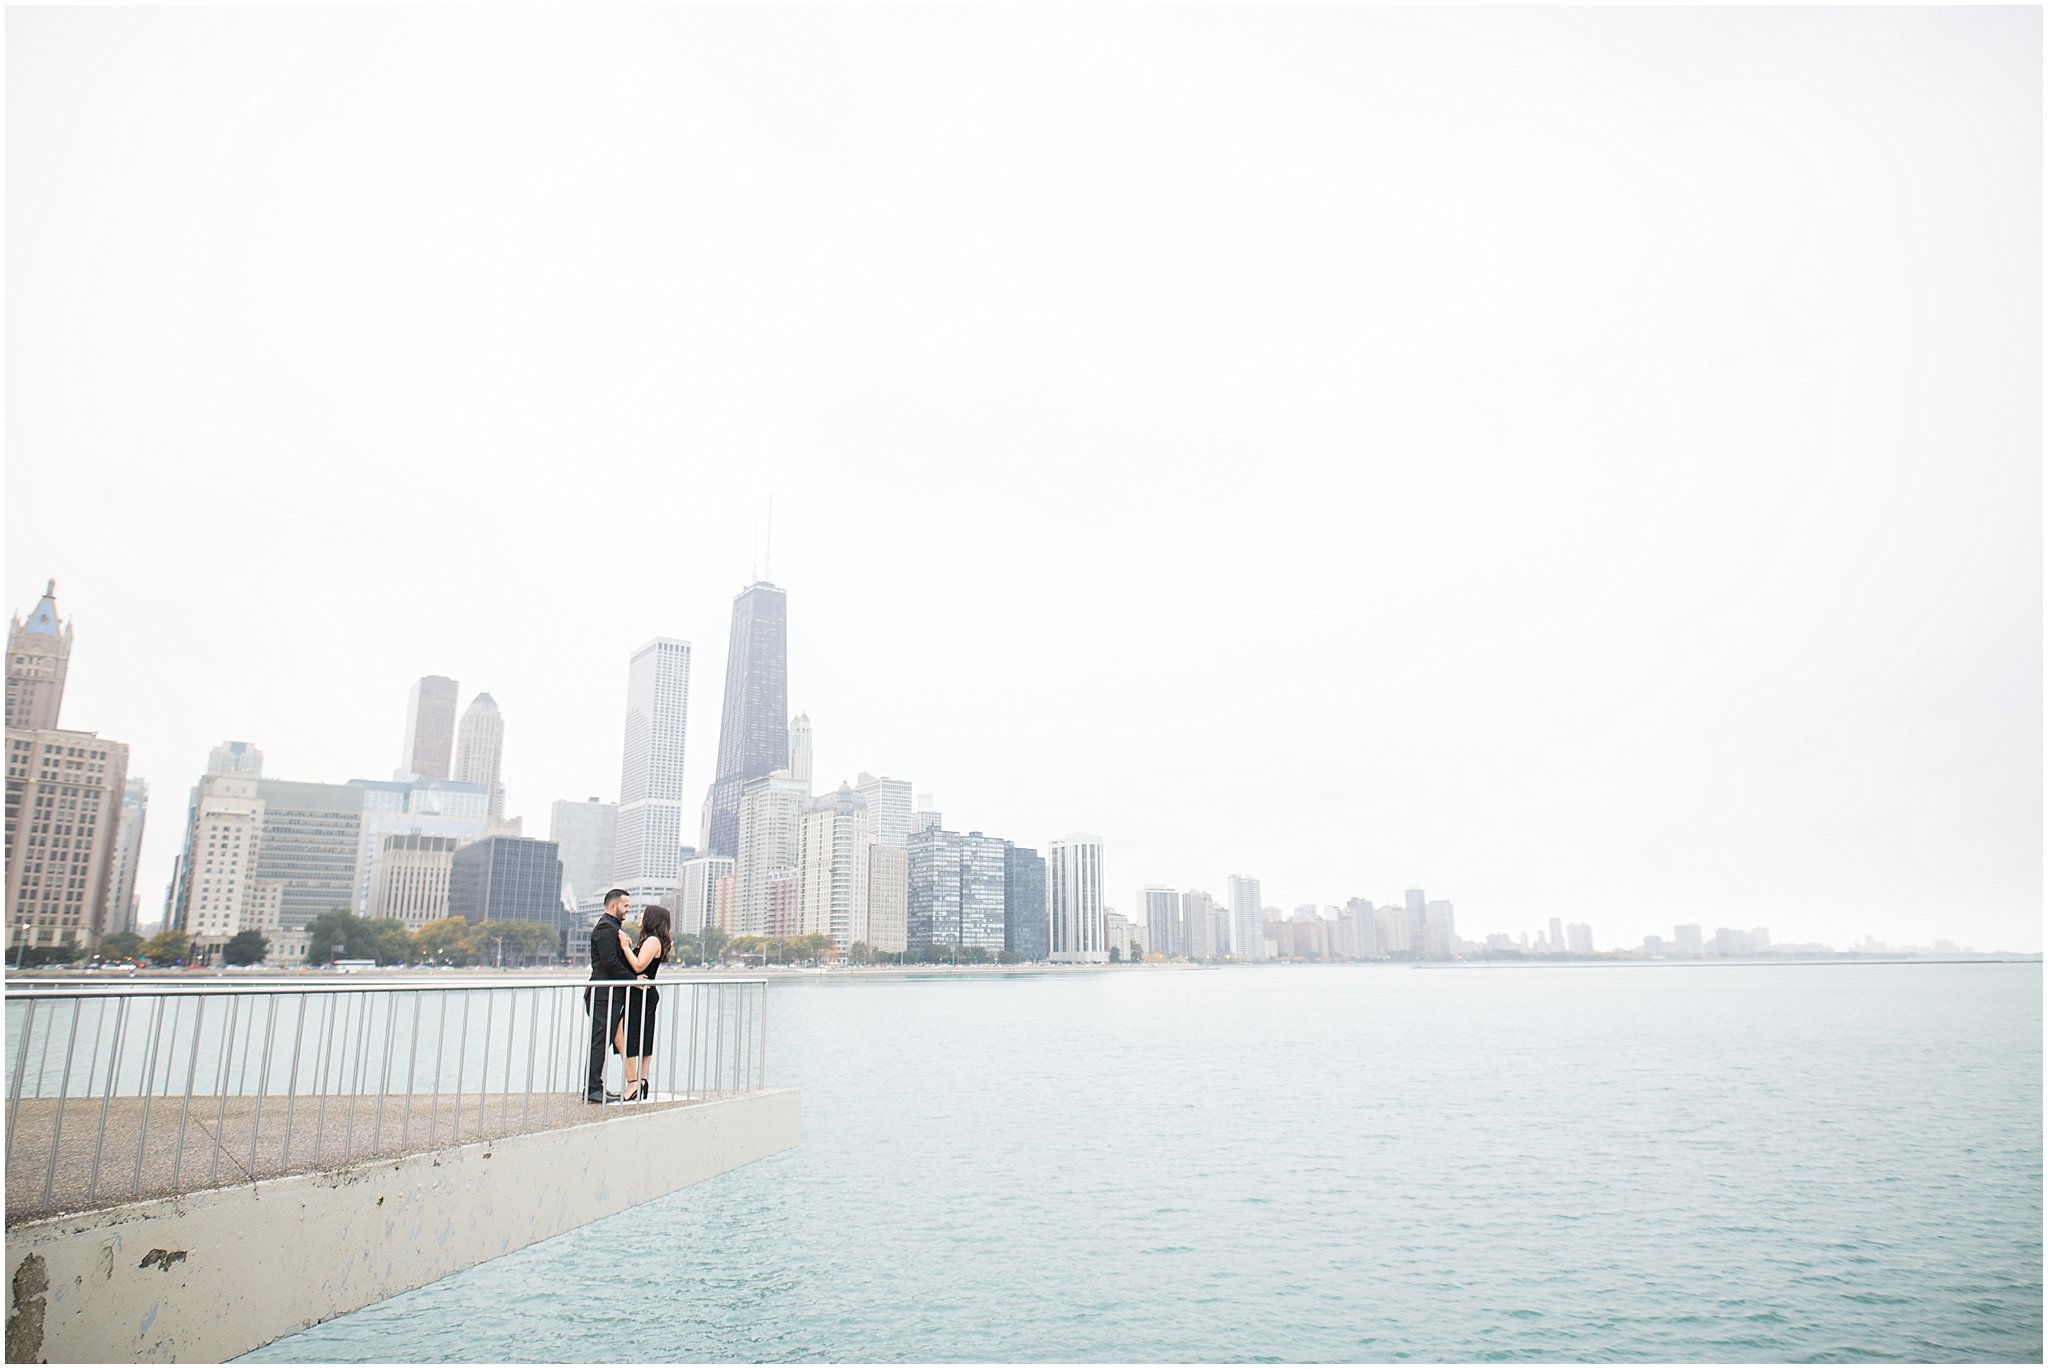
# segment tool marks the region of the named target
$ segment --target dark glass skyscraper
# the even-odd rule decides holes
[[[762,580],[747,587],[735,599],[726,672],[716,774],[707,802],[706,844],[709,856],[736,857],[740,789],[747,780],[787,768],[789,761],[789,718],[786,671],[786,591]]]

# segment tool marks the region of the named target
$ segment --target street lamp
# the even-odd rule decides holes
[[[23,920],[19,925],[17,970],[25,969],[25,954],[28,942],[28,937],[32,924],[27,920]]]

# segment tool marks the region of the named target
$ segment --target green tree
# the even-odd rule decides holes
[[[853,942],[849,948],[848,957],[850,963],[860,965],[872,964],[875,958],[875,954],[871,946],[865,940]]]
[[[703,963],[709,964],[718,963],[723,957],[731,941],[731,936],[725,930],[714,925],[707,925],[700,934],[700,953]]]
[[[126,931],[110,933],[101,938],[99,953],[104,960],[124,960],[133,959],[142,947],[144,939],[136,933]]]
[[[191,938],[185,932],[174,929],[167,929],[158,933],[143,944],[140,949],[143,957],[153,965],[165,965],[185,958],[190,954]]]
[[[702,954],[702,940],[697,934],[679,934],[675,939],[675,946],[671,954],[675,965],[692,965],[700,962]]]
[[[223,961],[229,966],[243,966],[263,963],[269,947],[268,940],[257,930],[245,930],[235,934],[224,946]]]
[[[1108,961],[1113,964],[1121,962],[1123,958],[1121,948],[1117,946],[1110,946],[1108,954]]]
[[[344,908],[334,908],[309,920],[306,928],[308,935],[307,963],[311,965],[327,964],[339,957],[359,958],[349,945],[361,922]]]
[[[347,943],[349,957],[373,959],[379,966],[403,964],[413,954],[413,939],[401,920],[393,918],[357,920]]]
[[[827,959],[836,948],[835,940],[831,935],[824,933],[812,933],[803,939],[811,961],[813,965]]]

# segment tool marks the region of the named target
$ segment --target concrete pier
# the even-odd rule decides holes
[[[17,1153],[37,1156],[36,1173],[7,1168],[8,1362],[124,1362],[228,1359],[285,1335],[710,1178],[798,1144],[798,1091],[774,1088],[710,1100],[677,1099],[599,1108],[571,1099],[476,1096],[438,1101],[356,1098],[353,1114],[330,1097],[324,1122],[296,1111],[288,1151],[281,1118],[257,1117],[250,1099],[196,1100],[180,1148],[176,1116],[140,1146],[140,1107],[107,1118],[109,1149],[126,1160],[118,1175],[102,1167],[93,1208],[84,1211],[93,1140],[72,1141],[73,1116],[67,1111],[54,1174],[48,1162],[54,1113],[24,1099]],[[328,1149],[372,1158],[309,1173]],[[173,1195],[130,1201],[138,1152],[145,1176],[141,1191]],[[99,1106],[89,1105],[78,1136],[97,1135]],[[115,1149],[116,1128],[134,1128],[125,1145]]]

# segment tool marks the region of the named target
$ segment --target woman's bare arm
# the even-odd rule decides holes
[[[627,941],[622,930],[620,934],[622,948],[625,952],[629,964],[636,973],[643,971],[658,958],[662,950],[662,941],[658,935],[650,935],[644,938],[640,949],[636,952]]]

